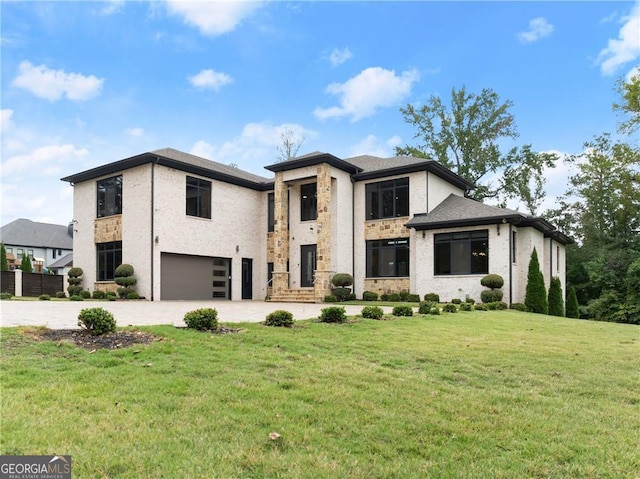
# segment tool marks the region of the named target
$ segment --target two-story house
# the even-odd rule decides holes
[[[389,292],[439,293],[443,300],[470,297],[480,300],[480,278],[488,273],[500,274],[505,280],[505,302],[520,302],[524,298],[529,256],[536,246],[547,285],[553,275],[565,279],[565,245],[572,241],[543,219],[508,210],[485,205],[464,196],[474,186],[435,161],[406,157],[384,158],[365,156],[341,159],[327,153],[316,152],[266,167],[275,177],[266,178],[169,148],[145,153],[63,178],[74,186],[74,264],[84,269],[85,289],[115,290],[114,271],[121,262],[134,265],[138,293],[148,299],[263,299],[269,294],[273,300],[320,301],[331,292],[330,279],[337,271],[354,274],[354,292],[360,297],[364,291]]]

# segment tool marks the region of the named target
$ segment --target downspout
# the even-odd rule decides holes
[[[352,248],[351,252],[352,256],[352,273],[355,274],[355,244],[356,240],[355,235],[355,182],[352,175],[350,175],[350,179],[352,184],[352,217],[351,221],[352,225]],[[355,295],[355,286],[353,292]]]
[[[510,303],[513,303],[513,265],[514,261],[513,252],[513,236],[512,229],[513,225],[509,222],[509,297]]]
[[[155,165],[159,158],[157,158],[151,162],[151,219],[150,217],[151,235],[150,239],[151,247],[151,262],[150,266],[151,284],[151,294],[150,300],[154,302],[154,267],[155,249],[154,210],[155,212],[154,197],[155,173]]]
[[[550,271],[549,281],[550,279],[550,282],[553,277],[553,238],[550,237],[550,268],[549,273]]]

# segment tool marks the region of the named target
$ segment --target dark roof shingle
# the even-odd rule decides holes
[[[71,250],[73,247],[73,241],[68,231],[68,226],[36,222],[27,219],[21,218],[0,227],[0,240],[5,244],[46,248],[66,249]]]

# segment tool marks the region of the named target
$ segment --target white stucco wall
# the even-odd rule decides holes
[[[435,207],[447,198],[451,194],[455,194],[460,196],[464,196],[464,190],[461,189],[449,183],[433,173],[427,172],[425,174],[427,181],[427,203],[425,209],[421,210],[417,210],[412,214],[432,211]]]
[[[94,241],[94,221],[96,217],[96,179],[75,184],[73,197],[74,213],[73,260],[74,267],[80,267],[83,271],[83,288],[93,290],[95,279],[96,281],[96,247]]]
[[[353,275],[353,184],[350,176],[347,172],[331,167],[332,185],[331,214],[332,239],[331,268],[334,273],[348,273]]]

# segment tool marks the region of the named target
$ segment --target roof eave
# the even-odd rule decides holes
[[[318,155],[289,160],[273,164],[265,167],[268,171],[277,172],[286,171],[294,169],[317,165],[323,163],[328,163],[329,165],[354,175],[362,171],[362,169],[348,162],[327,153],[323,153]]]

